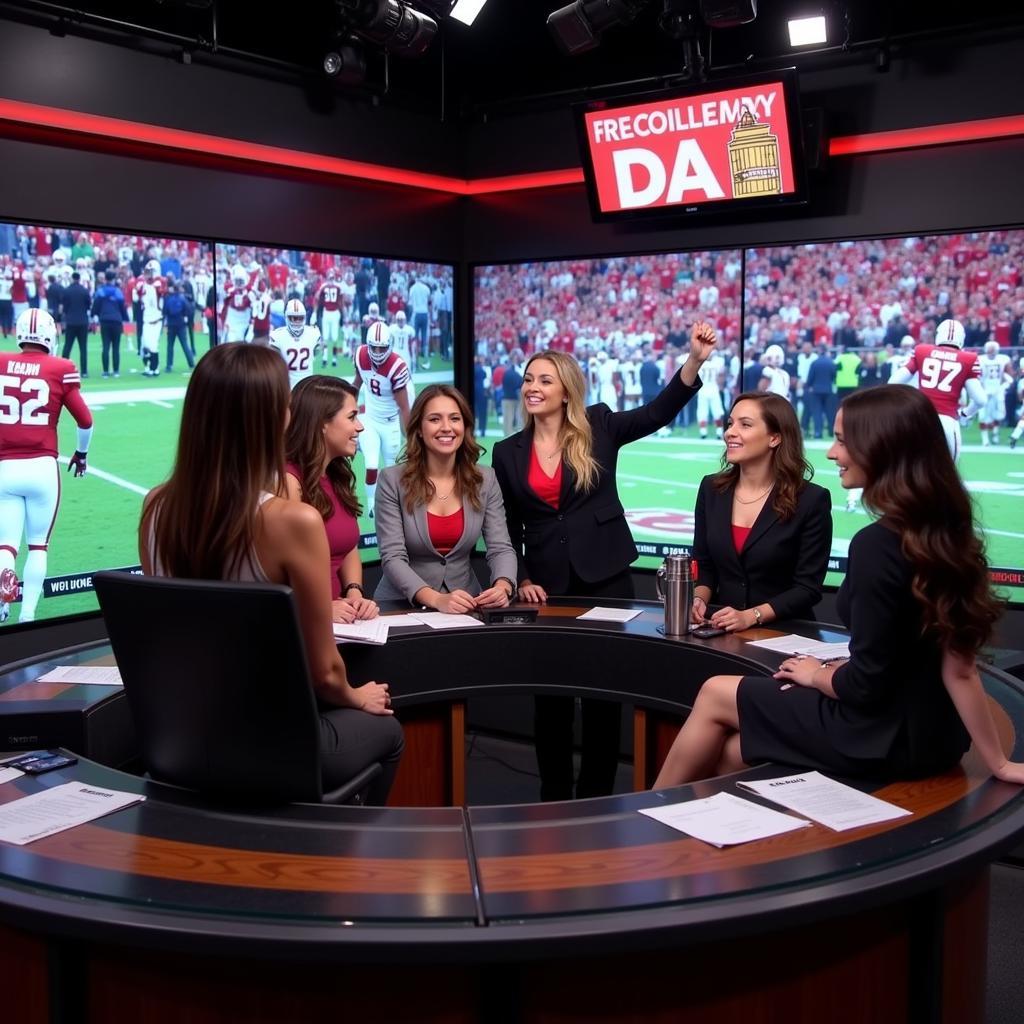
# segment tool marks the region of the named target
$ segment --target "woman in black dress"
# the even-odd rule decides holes
[[[615,485],[618,449],[672,422],[698,389],[697,372],[716,346],[716,334],[709,324],[698,322],[692,328],[688,359],[653,401],[632,411],[614,412],[603,403],[585,407],[586,382],[577,360],[561,352],[540,352],[527,362],[521,390],[526,428],[495,445],[492,464],[503,493],[510,537],[519,559],[518,593],[523,601],[542,602],[550,595],[629,598],[634,596],[629,566],[638,557]],[[536,697],[535,736],[543,801],[573,798],[573,698],[563,696]],[[589,797],[609,794],[613,788],[618,755],[620,704],[592,699],[583,700],[583,758],[575,796]]]
[[[893,385],[855,392],[843,400],[835,422],[835,440],[827,456],[836,462],[843,488],[864,487],[864,504],[879,517],[850,542],[848,573],[839,594],[838,609],[851,634],[849,660],[827,665],[811,657],[786,659],[773,677],[714,676],[705,683],[654,784],[658,789],[734,770],[765,759],[854,777],[893,778],[931,775],[953,767],[973,741],[992,774],[1005,781],[1024,783],[1024,765],[1008,761],[997,737],[975,662],[976,654],[990,636],[1001,609],[990,588],[982,542],[976,534],[971,502],[953,463],[934,406],[914,388]]]

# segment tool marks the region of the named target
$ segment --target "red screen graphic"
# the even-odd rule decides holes
[[[588,112],[584,118],[599,206],[602,213],[698,205],[736,200],[768,200],[796,192],[784,82],[779,80],[640,103],[635,105]]]

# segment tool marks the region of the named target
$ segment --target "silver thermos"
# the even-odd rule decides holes
[[[686,554],[668,555],[656,574],[656,587],[659,599],[665,604],[664,625],[664,635],[671,637],[682,637],[688,635],[690,624],[695,581],[694,574],[694,563],[690,555]]]

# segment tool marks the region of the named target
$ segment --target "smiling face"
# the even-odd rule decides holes
[[[854,462],[845,443],[843,431],[843,412],[841,408],[837,411],[834,427],[834,440],[827,453],[827,457],[836,463],[842,488],[848,489],[865,487],[867,482],[866,474],[861,466]]]
[[[725,458],[731,464],[743,464],[765,458],[781,443],[781,434],[769,432],[758,401],[740,400],[733,406],[727,424],[724,436],[726,447]]]
[[[346,393],[342,406],[334,416],[324,424],[324,433],[326,450],[329,461],[342,456],[350,458],[356,454],[358,434],[364,429],[359,419],[356,398]]]
[[[530,363],[523,377],[522,394],[527,411],[535,416],[560,411],[568,398],[553,362],[544,358],[535,358]]]
[[[454,455],[462,445],[465,434],[465,423],[458,405],[454,399],[444,396],[439,396],[430,400],[425,407],[421,424],[421,436],[426,450],[438,456],[445,457]]]

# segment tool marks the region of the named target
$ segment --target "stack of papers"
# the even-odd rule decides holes
[[[24,775],[24,773],[18,769],[14,768],[0,766],[0,784],[12,781]]]
[[[144,800],[142,795],[105,789],[78,782],[70,782],[11,802],[0,807],[0,841],[23,845],[98,818]]]
[[[700,840],[719,847],[747,842],[785,833],[808,826],[809,821],[780,813],[727,793],[719,793],[712,797],[684,802],[657,808],[641,809],[641,813]]]
[[[849,657],[849,641],[829,642],[811,639],[793,634],[766,640],[748,641],[752,645],[788,655],[804,655],[826,660]]]
[[[738,786],[807,817],[835,831],[841,831],[911,815],[912,812],[830,779],[815,771],[802,774],[755,782],[737,781]]]
[[[617,622],[625,623],[642,614],[640,609],[621,609],[597,606],[576,617],[582,620],[591,620]]]
[[[114,666],[58,666],[39,678],[39,682],[54,682],[74,684],[104,685],[121,686],[122,682],[118,668]]]
[[[335,638],[341,642],[356,642],[372,644],[385,644],[388,636],[388,623],[383,619],[379,617],[368,620],[360,620],[350,623],[333,622],[333,633]]]
[[[431,612],[417,615],[421,622],[432,629],[439,630],[454,628],[473,627],[483,626],[482,620],[466,614],[450,614]]]
[[[423,613],[404,613],[402,614],[386,614],[382,617],[384,622],[391,628],[395,628],[415,626],[420,626],[424,624]]]

